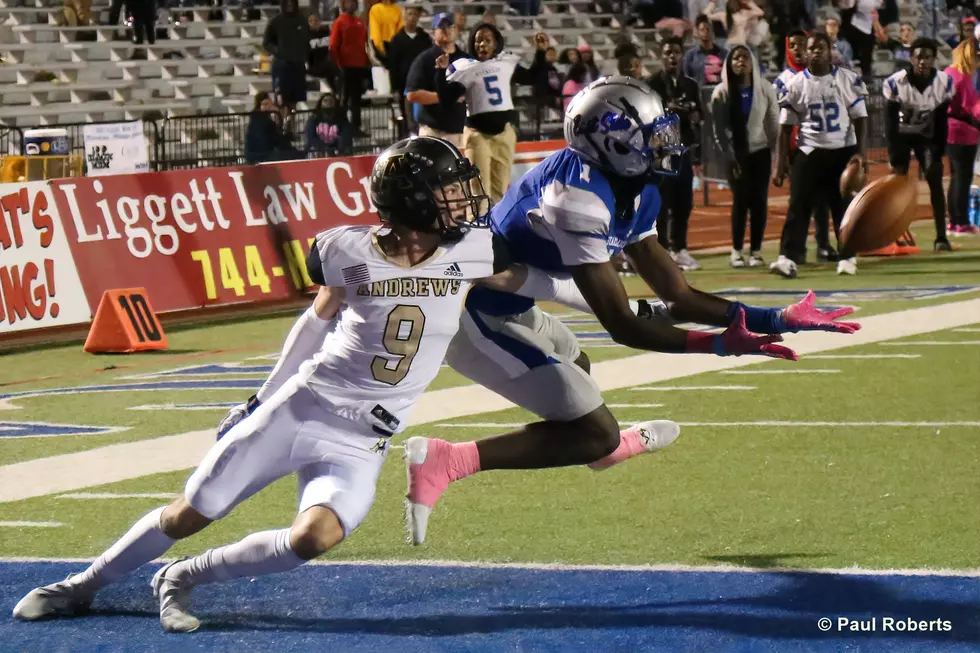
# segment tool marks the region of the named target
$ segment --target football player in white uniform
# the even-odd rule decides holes
[[[946,206],[943,185],[943,158],[945,154],[947,135],[947,115],[950,103],[954,95],[953,80],[944,72],[936,70],[935,64],[937,44],[930,39],[921,37],[912,43],[911,50],[911,68],[898,71],[886,79],[883,85],[883,94],[887,102],[886,134],[891,169],[898,174],[908,175],[912,152],[914,154],[929,186],[936,233],[934,247],[935,251],[950,251],[951,247],[947,239],[945,222]]]
[[[512,96],[512,84],[533,85],[540,73],[546,74],[548,37],[540,32],[535,37],[536,52],[532,69],[525,69],[520,65],[521,55],[503,51],[504,37],[493,24],[483,23],[475,27],[470,36],[469,50],[477,59],[459,59],[450,63],[448,55],[443,55],[436,60],[436,67],[447,68],[446,77],[437,76],[437,91],[442,103],[452,103],[464,98],[467,108],[467,116],[463,139],[463,152],[480,170],[482,180],[493,202],[499,202],[510,186],[510,173],[517,137],[512,123],[517,119]]]
[[[773,82],[778,97],[785,93],[789,81],[806,69],[806,49],[808,36],[806,31],[799,29],[788,32],[785,48],[787,67],[782,71]],[[829,212],[821,197],[817,197],[813,218],[817,248],[817,261],[837,261],[837,251],[830,245],[829,234]],[[795,126],[793,132],[790,145],[790,165],[791,167],[797,148],[799,126]]]
[[[287,352],[313,340],[318,346],[329,331],[328,343],[284,382],[275,372],[271,380],[280,387],[215,444],[189,479],[182,497],[147,514],[87,569],[60,582],[33,590],[13,608],[14,617],[25,620],[72,615],[88,607],[96,591],[166,552],[177,540],[192,536],[277,479],[296,472],[299,480],[299,512],[290,528],[254,533],[237,543],[210,550],[194,558],[168,564],[153,576],[152,588],[160,603],[160,622],[167,632],[190,632],[200,625],[190,611],[190,591],[194,586],[237,577],[261,575],[291,570],[333,548],[357,528],[373,503],[376,481],[393,434],[402,431],[416,401],[437,373],[458,326],[463,303],[473,280],[492,275],[493,253],[490,230],[472,228],[489,207],[488,196],[471,192],[480,172],[452,145],[439,139],[423,137],[402,141],[388,148],[375,162],[371,177],[371,196],[384,228],[362,226],[333,228],[318,235],[307,263],[311,278],[321,287],[311,307],[300,317],[286,344]]]
[[[771,271],[787,278],[796,277],[797,265],[804,263],[807,232],[811,215],[818,197],[825,197],[837,229],[843,217],[845,204],[840,191],[839,180],[849,162],[854,158],[867,168],[864,155],[867,109],[865,99],[867,91],[863,81],[854,72],[831,66],[829,37],[824,32],[815,32],[809,36],[807,43],[808,64],[806,69],[792,78],[779,98],[781,110],[777,168],[773,180],[774,185],[781,186],[789,173],[789,148],[793,127],[799,125],[798,151],[793,162],[790,191],[790,204],[781,239],[780,256],[770,267]],[[838,262],[838,273],[856,274],[856,260],[852,251]]]

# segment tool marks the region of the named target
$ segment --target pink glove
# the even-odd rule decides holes
[[[783,342],[783,337],[777,334],[761,335],[754,334],[747,330],[745,322],[745,310],[740,308],[731,324],[719,337],[721,346],[724,351],[723,355],[760,354],[771,357],[795,361],[800,359],[794,350],[774,343]]]
[[[855,312],[852,307],[845,307],[831,311],[823,312],[815,307],[815,294],[811,289],[803,300],[784,309],[782,317],[787,330],[794,332],[812,330],[817,330],[850,334],[860,329],[861,325],[856,322],[835,322],[836,319]]]
[[[755,354],[795,361],[799,358],[795,351],[785,346],[773,344],[784,341],[780,334],[757,335],[747,330],[745,322],[745,310],[740,307],[728,328],[721,334],[717,335],[706,333],[690,331],[687,336],[687,352],[713,353],[720,356]]]

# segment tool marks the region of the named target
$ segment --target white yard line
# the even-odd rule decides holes
[[[892,342],[886,342],[880,344],[890,346],[956,346],[960,345],[965,346],[971,346],[980,345],[980,340],[945,341],[932,340],[928,341],[914,341]]]
[[[898,428],[911,427],[980,427],[980,421],[796,421],[761,420],[757,421],[689,422],[677,422],[682,427],[828,427],[853,428],[878,427]],[[479,428],[512,429],[524,426],[521,422],[454,422],[450,423],[435,423],[434,427],[445,428]],[[631,426],[626,422],[620,422],[620,426]]]
[[[658,403],[610,403],[605,405],[610,408],[622,408],[626,409],[635,408],[656,408],[664,406],[664,404]]]
[[[841,372],[837,369],[780,369],[772,370],[767,369],[763,370],[732,370],[722,371],[721,374],[734,375],[755,375],[792,374],[836,374]]]
[[[306,565],[353,567],[396,567],[500,569],[508,569],[563,572],[568,571],[602,571],[644,573],[659,572],[683,573],[816,574],[841,575],[902,576],[980,577],[980,568],[970,569],[927,569],[907,568],[887,569],[863,568],[855,566],[844,568],[819,568],[787,567],[765,568],[718,564],[707,565],[663,564],[640,565],[628,564],[572,564],[559,562],[537,563],[443,560],[399,560],[395,559],[373,560],[334,560],[325,557],[310,561]],[[0,558],[0,563],[31,564],[62,563],[91,563],[93,558],[48,558],[16,557]],[[177,558],[159,558],[158,562],[169,562]]]
[[[715,391],[744,391],[755,390],[757,386],[739,385],[721,385],[719,386],[639,386],[630,389],[634,391]]]
[[[61,527],[65,525],[64,523],[53,521],[41,521],[37,522],[31,521],[0,521],[0,527],[27,528],[50,528]]]
[[[810,355],[805,358],[808,360],[832,360],[855,359],[914,359],[921,358],[921,354],[831,354],[819,355]]]
[[[86,493],[75,493],[63,494],[55,496],[56,499],[92,500],[142,499],[171,500],[176,498],[180,495],[173,493]]]
[[[157,473],[184,470],[196,466],[214,442],[214,429],[210,429],[121,444],[0,466],[0,503],[56,493],[61,493]],[[862,318],[862,330],[850,335],[821,332],[786,334],[787,344],[803,355],[902,338],[980,323],[980,298]],[[658,353],[647,353],[593,364],[591,374],[603,391],[674,380],[703,373],[747,367],[767,361],[758,357],[718,357],[710,355],[691,355],[681,356]],[[471,385],[426,392],[413,412],[413,425],[439,422],[510,408],[514,405],[482,386]]]
[[[980,327],[966,327],[962,328],[951,329],[953,332],[962,333],[980,333]]]
[[[166,403],[168,404],[148,404],[129,407],[127,410],[140,411],[174,410],[183,411],[216,411],[227,410],[241,402],[218,402],[216,403],[184,404]]]

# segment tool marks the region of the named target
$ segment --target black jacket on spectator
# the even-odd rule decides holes
[[[317,30],[309,32],[309,52],[307,62],[307,69],[310,75],[327,79],[333,88],[337,70],[330,57],[329,41],[330,29],[328,25],[321,25]]]
[[[309,47],[309,28],[308,19],[306,14],[295,9],[291,11],[281,13],[272,18],[267,25],[263,40],[263,48],[278,59],[306,67]],[[284,6],[293,2],[295,0],[284,0]]]
[[[690,149],[693,165],[700,165],[701,126],[704,114],[700,100],[700,91],[697,81],[685,75],[673,76],[661,71],[648,79],[647,84],[663,98],[666,108],[679,116],[682,140],[684,145]]]
[[[247,163],[252,164],[269,161],[286,160],[297,158],[299,154],[292,146],[287,138],[283,133],[270,112],[254,111],[249,118],[245,139],[245,156]]]
[[[431,105],[414,105],[417,109],[416,119],[418,123],[447,133],[462,133],[466,117],[466,104],[458,102],[447,104],[438,102]],[[437,76],[441,76],[441,82],[445,82],[446,69],[436,69],[435,60],[444,53],[440,46],[434,46],[419,55],[411,65],[404,91],[425,90],[437,92]],[[450,63],[468,56],[457,47],[453,54],[449,56]]]
[[[342,107],[318,109],[311,116],[305,128],[305,133],[307,152],[312,153],[321,153],[331,156],[352,155],[353,130]],[[336,136],[333,142],[326,142],[322,137],[321,132],[327,133],[330,126],[336,127]]]
[[[421,54],[433,46],[433,42],[429,34],[421,29],[417,29],[414,36],[408,36],[403,27],[385,46],[387,66],[391,74],[392,89],[400,93],[405,90],[410,68],[415,59]]]

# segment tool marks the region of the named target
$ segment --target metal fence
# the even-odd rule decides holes
[[[251,120],[258,119],[252,112],[171,117],[155,121],[144,120],[151,170],[168,170],[246,164],[245,142]],[[406,134],[404,121],[392,101],[378,99],[362,105],[362,134],[352,135],[349,149],[330,154],[368,154],[378,152]],[[562,139],[562,98],[535,98],[515,97],[518,137],[523,141]],[[314,111],[301,111],[290,116],[284,125],[278,113],[267,114],[261,118],[271,119],[287,138],[289,145],[269,155],[268,160],[315,158],[327,156],[328,152],[308,141],[308,124],[314,117]],[[881,93],[882,79],[869,82],[867,147],[871,162],[886,160],[885,125],[885,100]],[[702,132],[702,170],[706,180],[725,182],[725,157],[715,144],[710,112],[711,88],[704,88],[702,98],[705,116]],[[0,154],[23,154],[23,133],[30,128],[0,126]],[[61,128],[66,130],[72,153],[84,154],[83,129],[86,123],[69,123],[38,126],[45,129]]]

